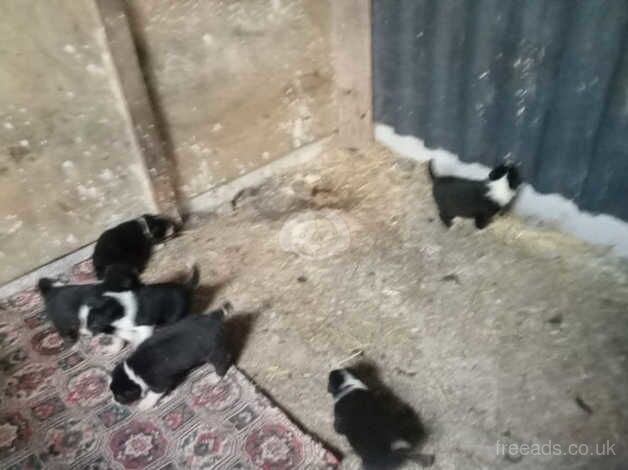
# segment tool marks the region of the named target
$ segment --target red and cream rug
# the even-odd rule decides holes
[[[234,366],[221,381],[208,365],[196,371],[177,389],[150,412],[138,412],[132,407],[124,407],[113,401],[108,386],[108,371],[129,351],[107,358],[102,338],[67,349],[46,318],[39,294],[32,288],[0,301],[0,469],[154,469],[159,470],[190,469],[331,469],[339,467],[337,459],[317,442],[302,432],[278,409]],[[75,266],[67,277],[71,282],[84,282],[93,280],[90,260]]]

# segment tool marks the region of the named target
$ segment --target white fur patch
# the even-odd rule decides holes
[[[342,371],[344,380],[342,385],[339,391],[334,398],[334,402],[337,402],[351,392],[355,390],[366,390],[368,389],[364,383],[355,377],[345,370]]]
[[[391,443],[391,450],[393,450],[410,449],[411,447],[410,443],[407,441],[403,439],[397,439]]]
[[[122,329],[117,331],[116,334],[121,338],[130,343],[132,348],[135,348],[144,341],[152,336],[154,330],[153,326],[144,325],[140,326],[136,326],[131,329]]]
[[[80,335],[90,336],[94,336],[91,332],[87,327],[87,318],[91,308],[87,305],[81,305],[79,309],[78,316],[80,324],[79,331]]]
[[[117,320],[111,323],[116,329],[125,330],[133,330],[136,326],[136,318],[138,310],[138,303],[135,294],[131,291],[126,291],[122,292],[107,292],[102,295],[111,297],[117,300],[124,309],[124,316],[120,319]]]
[[[151,337],[154,331],[154,326],[143,325],[135,327],[135,336],[131,343],[133,347],[137,347],[144,341]]]
[[[134,372],[128,365],[125,360],[123,363],[123,368],[125,372],[129,379],[135,383],[141,388],[141,393],[143,397],[149,389],[149,388],[145,381]]]
[[[147,325],[137,325],[136,320],[138,309],[138,304],[137,299],[133,291],[126,291],[122,292],[108,292],[103,295],[116,299],[122,306],[124,310],[124,316],[116,321],[112,322],[112,326],[116,328],[116,335],[130,343],[132,348],[136,348],[140,344],[152,335],[155,327]]]
[[[487,196],[501,207],[503,207],[510,203],[516,193],[509,185],[508,180],[508,175],[506,174],[499,179],[487,182],[488,189]]]
[[[158,402],[161,397],[162,397],[163,393],[159,393],[155,392],[149,390],[145,397],[137,404],[137,409],[141,411],[145,411],[155,406]]]

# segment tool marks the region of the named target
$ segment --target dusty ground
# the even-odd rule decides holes
[[[344,453],[348,444],[332,430],[332,402],[325,389],[328,370],[360,349],[366,359],[378,365],[381,378],[420,413],[431,434],[423,450],[436,454],[435,469],[628,469],[628,330],[626,316],[628,301],[628,268],[605,254],[547,228],[532,228],[513,218],[504,217],[480,233],[463,221],[447,232],[437,220],[423,166],[397,158],[377,146],[365,153],[332,151],[316,163],[273,178],[260,187],[249,190],[216,213],[193,217],[184,235],[166,245],[150,267],[153,278],[195,259],[200,264],[205,285],[220,285],[213,303],[229,299],[241,313],[239,324],[243,331],[251,327],[238,365],[306,429]],[[558,443],[566,453],[570,444],[588,444],[590,452],[609,439],[617,456],[544,456],[498,455],[497,443],[537,444]]]

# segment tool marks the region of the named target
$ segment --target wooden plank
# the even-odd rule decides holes
[[[155,203],[160,212],[180,220],[179,207],[177,199],[175,166],[165,148],[165,137],[154,108],[138,59],[136,47],[123,0],[94,0],[104,28],[105,36],[113,67],[117,74],[120,89],[121,99],[126,107],[132,132],[146,167]]]
[[[372,107],[371,29],[371,0],[331,0],[332,12],[332,36],[333,58],[336,77],[336,99],[338,107],[339,144],[344,147],[357,149],[366,146],[373,138]]]

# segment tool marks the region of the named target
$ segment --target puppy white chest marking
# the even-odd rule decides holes
[[[512,200],[515,195],[515,190],[509,187],[508,178],[507,174],[498,179],[499,180],[489,181],[487,185],[488,187],[487,197],[492,200],[496,203],[501,207],[506,206]]]
[[[123,363],[123,368],[126,374],[131,381],[138,385],[141,389],[141,395],[144,396],[149,389],[149,388],[145,381],[134,372],[128,365],[125,360]]]
[[[139,410],[147,410],[155,406],[164,393],[158,393],[151,390],[143,379],[136,374],[128,365],[126,361],[123,361],[123,367],[125,372],[130,380],[137,384],[141,389],[141,397],[142,397],[137,406]]]
[[[355,377],[343,370],[344,379],[343,384],[339,391],[334,398],[334,403],[336,403],[351,392],[355,390],[369,390],[364,383]]]
[[[136,318],[138,310],[138,303],[135,294],[131,291],[126,291],[122,292],[107,292],[102,295],[111,297],[117,300],[122,306],[124,310],[124,316],[116,321],[112,322],[112,324],[116,329],[125,330],[130,330],[135,328],[136,324]]]

